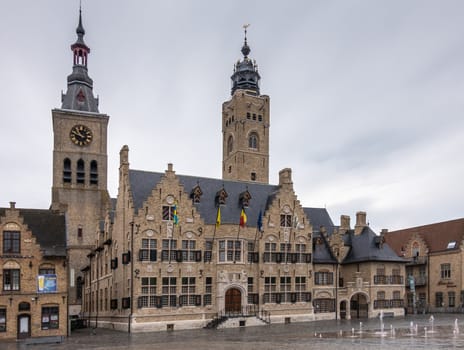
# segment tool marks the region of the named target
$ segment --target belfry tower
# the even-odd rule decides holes
[[[87,65],[90,49],[84,42],[85,31],[82,24],[82,16],[80,9],[78,26],[76,30],[77,40],[71,47],[73,54],[73,67],[72,72],[67,79],[67,91],[62,96],[62,108],[52,110],[54,141],[53,162],[52,208],[66,213],[67,227],[67,243],[69,280],[68,291],[68,303],[70,307],[70,315],[79,314],[82,297],[83,274],[80,270],[88,264],[88,256],[93,246],[98,225],[109,202],[109,196],[107,190],[107,129],[109,117],[98,110],[98,99],[93,96],[93,81],[88,75]]]
[[[245,25],[245,35],[242,49],[243,59],[238,61],[234,66],[234,71],[231,77],[232,82],[231,99],[223,103],[222,112],[223,156],[223,179],[269,183],[269,144],[270,108],[269,96],[260,94],[260,77],[257,64],[249,58],[250,50],[247,41],[247,25]]]

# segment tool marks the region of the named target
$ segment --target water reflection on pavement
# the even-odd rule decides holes
[[[140,350],[151,349],[175,350],[179,349],[188,350],[211,349],[232,350],[251,349],[255,350],[294,349],[354,349],[359,350],[376,348],[381,349],[411,349],[424,348],[431,349],[464,348],[464,314],[436,314],[431,322],[430,315],[409,316],[402,318],[384,318],[384,332],[380,330],[379,319],[327,321],[287,324],[274,324],[269,326],[214,330],[196,330],[129,334],[105,329],[98,329],[94,332],[90,329],[82,329],[75,332],[61,344],[28,345],[18,342],[9,342],[0,344],[0,349],[10,350],[23,349],[34,350],[51,349],[62,350],[95,349],[101,350],[136,349]],[[456,329],[456,325],[462,325],[462,333]]]

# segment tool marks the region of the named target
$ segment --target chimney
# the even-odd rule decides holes
[[[366,212],[362,211],[360,211],[356,213],[356,220],[355,231],[355,235],[357,235],[361,234],[364,228],[365,227],[367,226],[366,221]]]
[[[350,230],[350,216],[346,215],[341,215],[340,220],[340,231],[345,231]]]
[[[173,169],[173,165],[172,163],[168,163],[168,167],[165,173],[168,178],[174,178],[175,176],[175,171]]]
[[[10,209],[15,209],[16,202],[10,202]]]
[[[279,173],[279,186],[283,187],[283,186],[287,185],[291,187],[292,187],[293,184],[292,179],[292,172],[291,168],[284,168],[286,169],[282,169]]]

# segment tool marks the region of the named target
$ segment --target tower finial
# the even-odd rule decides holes
[[[244,44],[241,51],[245,58],[247,58],[251,50],[247,43],[247,28],[251,25],[249,24],[245,24],[243,25],[244,31]]]

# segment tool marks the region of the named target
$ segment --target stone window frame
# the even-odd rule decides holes
[[[46,330],[59,329],[59,306],[57,305],[44,305],[41,309],[41,328],[42,330]]]
[[[181,294],[179,297],[179,304],[183,306],[195,306],[197,303],[197,296],[195,295],[196,291],[196,278],[194,277],[188,276],[185,276],[181,277]]]
[[[3,291],[20,291],[21,289],[21,272],[20,268],[6,268],[8,269],[3,269]],[[17,281],[15,284],[15,277]],[[9,286],[8,288],[6,287]]]
[[[152,262],[157,261],[157,243],[158,243],[156,238],[142,238],[141,241],[141,246],[139,250],[139,261],[143,261]]]
[[[252,150],[259,151],[259,136],[257,132],[255,131],[251,131],[248,137],[248,148]]]
[[[162,277],[162,294],[161,298],[162,300],[161,302],[163,307],[167,306],[169,307],[173,307],[177,306],[176,300],[177,298],[177,278],[175,277]]]
[[[221,263],[237,262],[239,263],[243,262],[244,245],[242,239],[222,239],[218,241],[218,262]]]
[[[157,287],[157,278],[150,276],[150,277],[146,276],[141,278],[141,282],[139,302],[139,307],[144,307],[153,308],[158,306],[158,301],[156,297]]]
[[[3,254],[19,254],[21,251],[21,232],[18,230],[4,230],[3,233],[3,237],[2,241],[3,245],[2,252],[3,250]]]
[[[451,277],[451,264],[449,263],[444,263],[440,265],[440,275],[441,279],[450,279]]]

